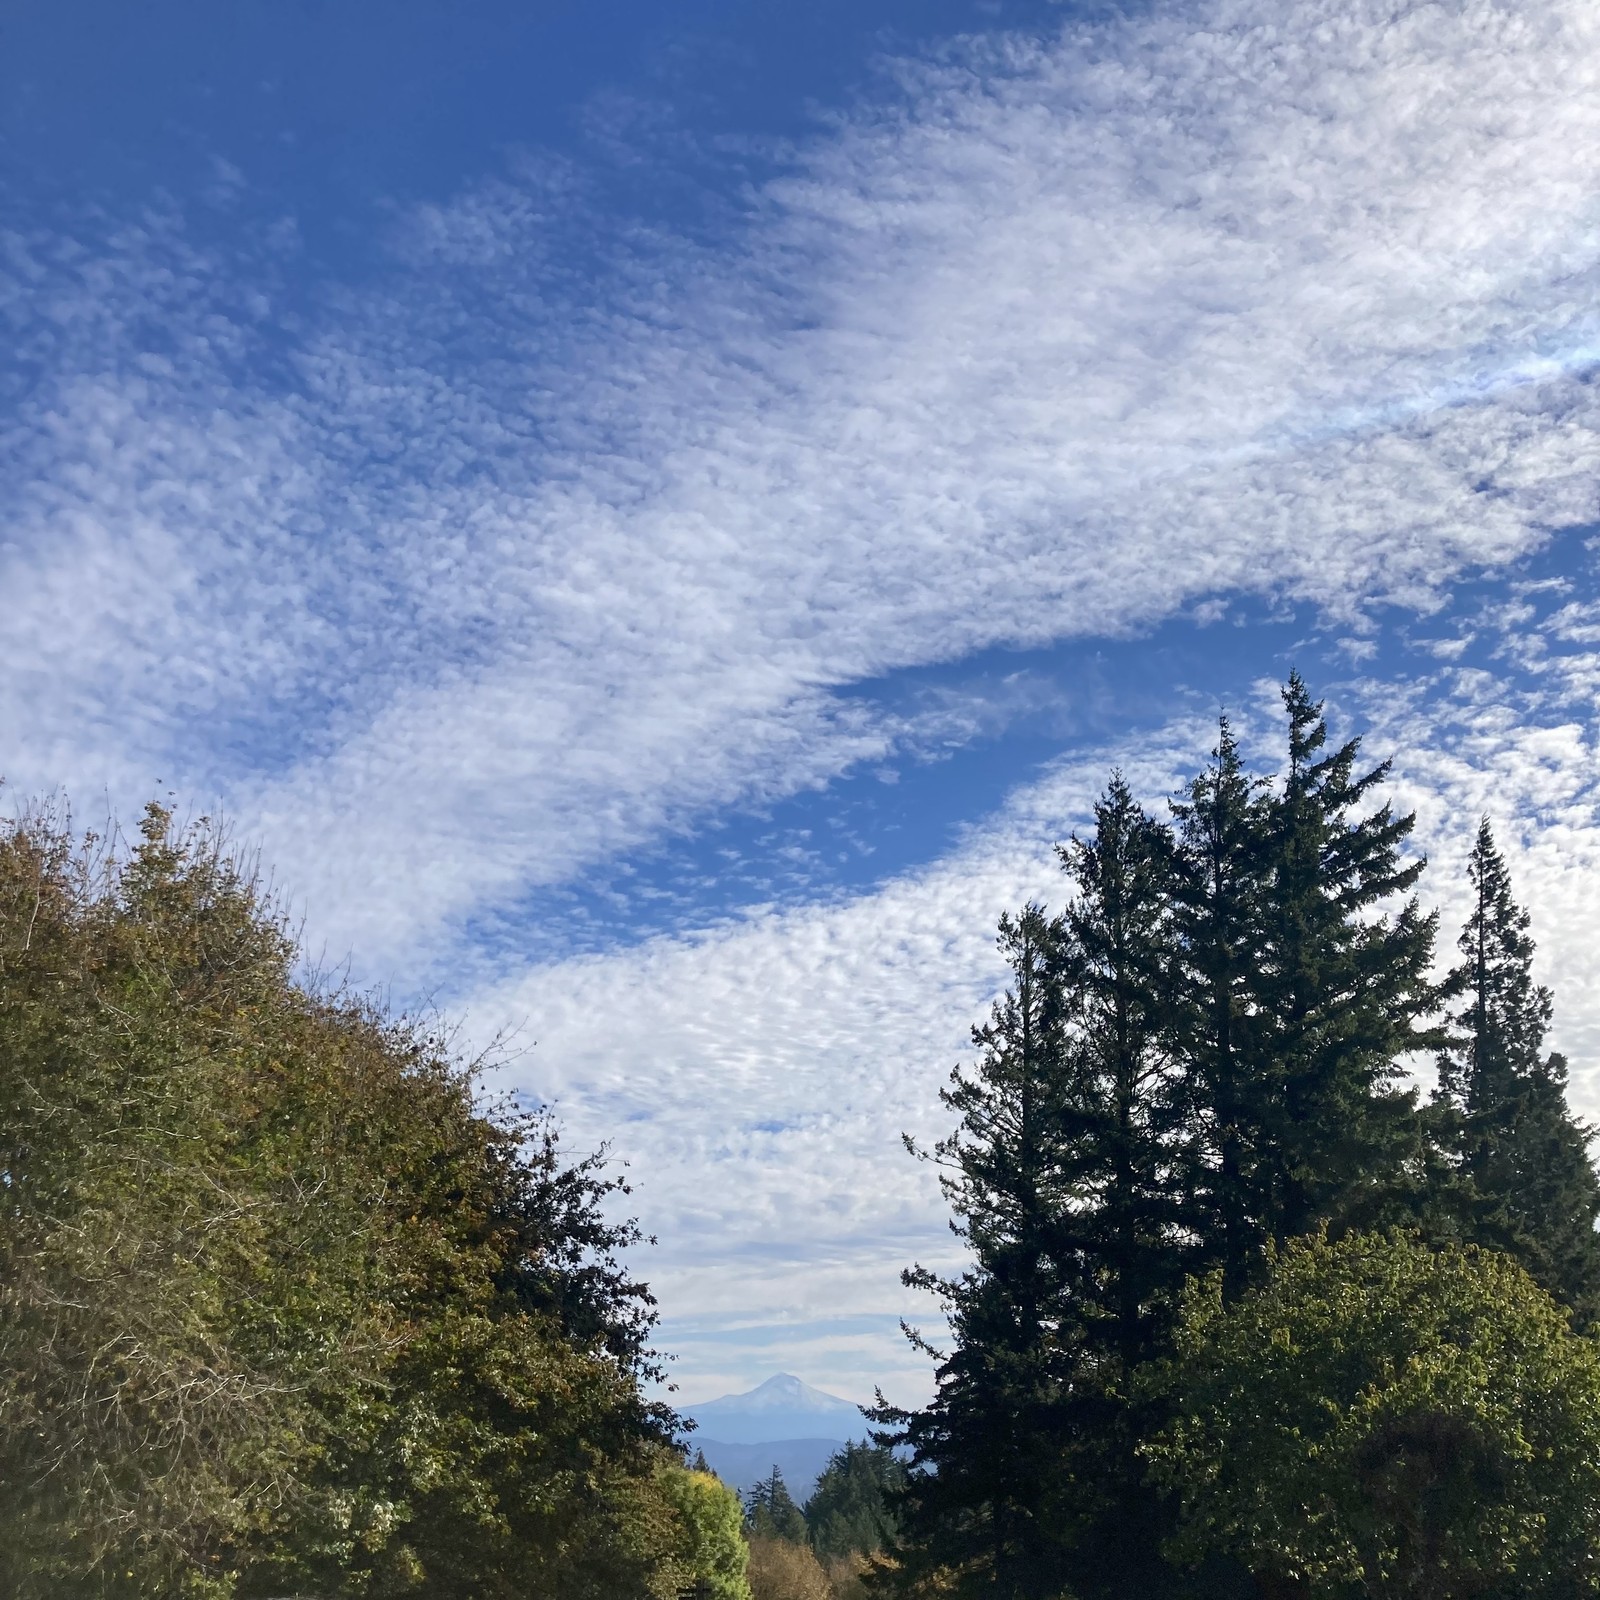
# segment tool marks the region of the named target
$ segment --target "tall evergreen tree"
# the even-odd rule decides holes
[[[1272,1089],[1260,1048],[1260,1024],[1252,991],[1261,952],[1268,804],[1262,781],[1247,774],[1232,727],[1224,716],[1210,762],[1173,807],[1179,839],[1173,913],[1183,956],[1174,989],[1176,1037],[1185,1068],[1181,1102],[1186,1131],[1187,1225],[1210,1259],[1221,1265],[1230,1297],[1243,1291],[1265,1238],[1272,1183],[1264,1144],[1272,1118],[1263,1115]]]
[[[1054,924],[1036,906],[1001,927],[1015,985],[978,1038],[982,1059],[943,1095],[960,1126],[935,1152],[948,1165],[944,1188],[974,1266],[955,1280],[913,1270],[905,1281],[940,1293],[950,1314],[953,1349],[938,1359],[936,1400],[921,1413],[878,1411],[915,1453],[904,1496],[898,1582],[910,1593],[926,1580],[1008,1600],[1069,1592],[1083,1600],[1190,1593],[1159,1554],[1170,1510],[1145,1484],[1139,1445],[1164,1423],[1161,1397],[1137,1375],[1165,1350],[1186,1274],[1215,1268],[1229,1304],[1258,1276],[1267,1248],[1319,1227],[1371,1225],[1402,1209],[1427,1170],[1421,1122],[1397,1062],[1440,1038],[1428,1024],[1443,995],[1430,979],[1434,925],[1410,896],[1423,866],[1401,856],[1413,822],[1380,802],[1387,764],[1359,771],[1359,740],[1330,748],[1322,711],[1295,674],[1284,688],[1288,762],[1277,784],[1250,774],[1226,718],[1210,761],[1174,805],[1175,828],[1146,817],[1116,774],[1096,810],[1094,835],[1062,850],[1077,893]]]
[[[808,1534],[804,1516],[788,1489],[780,1469],[775,1463],[768,1477],[757,1482],[748,1493],[745,1500],[745,1519],[747,1528],[753,1537],[784,1539],[796,1543],[804,1543]]]
[[[1073,1004],[1072,1083],[1066,1104],[1065,1169],[1077,1201],[1062,1217],[1063,1238],[1079,1261],[1079,1285],[1091,1342],[1129,1371],[1148,1356],[1183,1278],[1183,1254],[1175,1246],[1177,1216],[1172,1171],[1176,1114],[1170,990],[1177,949],[1171,905],[1174,859],[1172,832],[1145,814],[1119,772],[1095,807],[1095,831],[1087,841],[1075,840],[1059,853],[1079,892],[1064,911],[1065,973]]]
[[[1051,1510],[1062,1483],[1062,1404],[1080,1354],[1076,1304],[1052,1247],[1057,1221],[1071,1201],[1060,1179],[1067,1034],[1059,925],[1031,904],[1017,918],[1002,918],[999,938],[1013,981],[986,1025],[973,1030],[980,1057],[970,1070],[957,1069],[940,1098],[959,1118],[956,1131],[933,1148],[956,1234],[971,1252],[971,1267],[952,1279],[913,1267],[903,1281],[937,1294],[949,1318],[952,1349],[941,1355],[908,1328],[913,1341],[937,1360],[935,1397],[922,1411],[908,1412],[881,1404],[873,1416],[912,1452],[906,1487],[894,1507],[901,1519],[898,1582],[908,1586],[933,1573],[958,1574],[959,1592],[1005,1600],[1043,1600],[1057,1593],[1061,1531]]]
[[[1404,1161],[1419,1149],[1420,1125],[1399,1061],[1405,1054],[1437,1044],[1438,1034],[1425,1024],[1440,1002],[1440,990],[1430,980],[1436,922],[1409,897],[1426,863],[1399,855],[1416,818],[1369,805],[1391,770],[1387,761],[1357,774],[1360,739],[1353,738],[1329,752],[1321,703],[1312,700],[1297,672],[1281,693],[1288,720],[1288,760],[1281,787],[1267,805],[1261,892],[1262,937],[1251,986],[1259,1025],[1255,1038],[1263,1059],[1263,1148],[1270,1185],[1264,1226],[1278,1245],[1327,1221],[1370,1219],[1382,1206]]]
[[[1543,1049],[1552,1014],[1552,995],[1533,981],[1530,916],[1513,898],[1509,872],[1484,818],[1467,868],[1474,900],[1458,944],[1463,958],[1451,978],[1462,999],[1451,1045],[1440,1057],[1436,1105],[1447,1148],[1458,1164],[1466,1226],[1474,1240],[1506,1250],[1518,1258],[1537,1282],[1571,1308],[1580,1327],[1591,1328],[1600,1316],[1600,1183],[1587,1152],[1594,1132],[1573,1118],[1566,1100],[1567,1060]]]
[[[1323,1223],[1374,1219],[1399,1187],[1406,1163],[1420,1153],[1420,1124],[1398,1063],[1405,1054],[1438,1041],[1427,1022],[1442,993],[1429,979],[1435,924],[1408,896],[1424,866],[1400,857],[1415,820],[1373,802],[1390,769],[1384,762],[1358,775],[1359,739],[1328,752],[1323,710],[1294,673],[1282,693],[1288,720],[1287,767],[1277,790],[1247,774],[1225,718],[1211,763],[1175,808],[1180,830],[1177,919],[1182,948],[1179,1015],[1185,1061],[1192,1228],[1222,1272],[1229,1299],[1243,1292],[1268,1241],[1280,1244]]]
[[[1171,831],[1145,814],[1119,772],[1095,808],[1095,832],[1059,852],[1078,892],[1064,913],[1065,973],[1073,1017],[1062,1145],[1063,1174],[1075,1198],[1057,1217],[1057,1251],[1071,1282],[1083,1344],[1082,1370],[1066,1403],[1081,1458],[1070,1524],[1076,1531],[1065,1565],[1076,1593],[1157,1596],[1168,1576],[1160,1551],[1165,1518],[1148,1487],[1136,1444],[1150,1426],[1148,1401],[1137,1398],[1132,1376],[1158,1350],[1174,1315],[1187,1259],[1174,1176],[1177,1136],[1171,992],[1177,952],[1172,902],[1174,851]]]
[[[812,1547],[824,1561],[874,1553],[895,1535],[895,1521],[888,1500],[903,1487],[906,1472],[891,1450],[881,1445],[851,1442],[831,1457],[803,1510]]]

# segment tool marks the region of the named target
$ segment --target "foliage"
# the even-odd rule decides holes
[[[1285,685],[1286,767],[1275,781],[1250,773],[1225,718],[1210,762],[1174,802],[1172,827],[1145,815],[1118,774],[1095,809],[1095,832],[1061,851],[1076,892],[1057,919],[1035,905],[1000,924],[1012,984],[975,1040],[980,1057],[943,1091],[957,1129],[935,1148],[956,1233],[971,1249],[970,1269],[948,1279],[914,1268],[905,1281],[937,1294],[949,1318],[952,1348],[935,1356],[936,1397],[920,1412],[881,1407],[874,1416],[911,1454],[890,1585],[910,1594],[938,1580],[954,1593],[1031,1600],[1071,1590],[1084,1598],[1174,1594],[1182,1585],[1161,1552],[1173,1508],[1150,1488],[1138,1446],[1164,1423],[1164,1400],[1139,1374],[1166,1351],[1186,1274],[1216,1267],[1230,1303],[1259,1279],[1273,1247],[1321,1224],[1346,1229],[1416,1212],[1419,1186],[1439,1171],[1402,1069],[1405,1057],[1441,1041],[1433,1020],[1444,993],[1430,978],[1434,924],[1412,897],[1423,863],[1402,856],[1413,822],[1380,803],[1387,764],[1360,770],[1357,739],[1330,749],[1322,710],[1296,675]]]
[[[1292,1243],[1276,1254],[1267,1282],[1229,1307],[1220,1269],[1194,1287],[1167,1380],[1177,1400],[1174,1420],[1146,1449],[1159,1474],[1183,1500],[1183,1523],[1175,1551],[1189,1561],[1220,1550],[1241,1558],[1274,1593],[1395,1600],[1577,1596],[1600,1592],[1600,1352],[1570,1332],[1564,1313],[1506,1256],[1473,1248],[1430,1249],[1412,1236],[1357,1233],[1333,1243],[1325,1236]]]
[[[757,1534],[750,1541],[749,1578],[752,1600],[834,1600],[833,1588],[817,1557],[807,1545],[784,1538]]]
[[[879,1569],[880,1562],[866,1554],[856,1552],[821,1559],[832,1592],[833,1600],[868,1600],[872,1591],[869,1586],[873,1573]]]
[[[803,1510],[810,1544],[825,1563],[853,1555],[871,1555],[895,1536],[896,1523],[887,1501],[904,1485],[905,1471],[890,1449],[874,1444],[848,1443],[829,1460]]]
[[[1174,1311],[1188,1261],[1184,1248],[1174,1248],[1184,1211],[1181,1077],[1173,1047],[1172,976],[1178,953],[1174,898],[1177,864],[1171,831],[1145,814],[1118,773],[1094,810],[1095,832],[1059,852],[1077,891],[1062,915],[1062,981],[1067,1001],[1066,1092],[1057,1151],[1062,1188],[1073,1197],[1053,1218],[1050,1244],[1070,1283],[1075,1319],[1062,1326],[1080,1349],[1071,1389],[1059,1399],[1064,1449],[1058,1469],[1068,1480],[1053,1512],[1066,1531],[1061,1569],[1085,1596],[1127,1587],[1154,1594],[1160,1586],[1162,1514],[1146,1487],[1135,1444],[1148,1422],[1128,1380],[1161,1344]]]
[[[1441,1142],[1455,1164],[1454,1208],[1466,1237],[1510,1251],[1547,1290],[1573,1309],[1579,1327],[1591,1327],[1600,1315],[1600,1184],[1587,1152],[1594,1133],[1573,1118],[1566,1103],[1566,1058],[1543,1050],[1553,1008],[1550,992],[1533,982],[1530,917],[1513,899],[1508,871],[1484,819],[1468,867],[1474,905],[1458,942],[1463,960],[1452,975],[1451,988],[1462,997],[1449,1046],[1441,1053],[1434,1119]]]
[[[780,1469],[774,1464],[769,1477],[760,1481],[748,1492],[745,1502],[745,1523],[752,1537],[805,1542],[807,1535],[804,1514],[790,1494]]]
[[[981,1053],[970,1073],[958,1069],[941,1099],[959,1118],[956,1131],[931,1152],[942,1167],[941,1184],[975,1264],[957,1278],[941,1278],[918,1266],[904,1274],[905,1283],[937,1293],[950,1321],[954,1348],[938,1359],[936,1396],[926,1409],[912,1413],[881,1405],[872,1415],[910,1449],[914,1464],[895,1508],[905,1525],[897,1583],[908,1588],[936,1569],[957,1568],[1003,1595],[1045,1595],[1056,1567],[1059,1530],[1048,1501],[1056,1486],[1061,1435],[1060,1398],[1067,1391],[1077,1350],[1066,1330],[1072,1311],[1071,1285],[1051,1247],[1053,1225],[1068,1199],[1057,1154],[1065,1106],[1065,993],[1059,980],[1061,929],[1031,905],[1017,919],[1002,918],[1000,940],[1014,984],[995,1006],[990,1021],[972,1035]]]
[[[180,833],[152,806],[132,852],[75,844],[52,816],[27,816],[0,835],[0,1591],[13,1596],[348,1594],[634,1596],[667,1591],[673,1522],[659,1483],[671,1417],[643,1399],[651,1301],[617,1264],[634,1231],[605,1222],[601,1208],[616,1185],[591,1162],[564,1165],[548,1121],[481,1108],[471,1075],[441,1041],[353,996],[310,988],[296,978],[298,953],[273,905],[206,824]]]
[[[749,1553],[744,1534],[742,1508],[737,1494],[709,1472],[669,1466],[663,1470],[663,1484],[678,1530],[674,1554],[679,1585],[698,1584],[709,1600],[751,1600],[747,1571]]]
[[[1424,866],[1399,854],[1415,820],[1370,804],[1390,770],[1385,762],[1357,776],[1358,739],[1325,754],[1326,722],[1295,674],[1282,694],[1288,726],[1286,770],[1276,788],[1247,775],[1226,721],[1211,763],[1177,806],[1180,875],[1175,894],[1180,948],[1174,983],[1175,1046],[1181,1059],[1191,1232],[1222,1270],[1230,1297],[1248,1284],[1267,1242],[1282,1242],[1327,1221],[1349,1222],[1380,1215],[1421,1145],[1413,1097],[1403,1086],[1402,1058],[1438,1040],[1430,1021],[1441,995],[1429,977],[1436,923],[1408,897]]]

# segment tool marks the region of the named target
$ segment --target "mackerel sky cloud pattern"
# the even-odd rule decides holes
[[[847,1394],[918,1377],[897,1344],[898,1266],[945,1248],[931,1182],[894,1153],[900,1128],[934,1129],[934,1089],[991,989],[993,916],[1030,893],[1060,897],[1049,846],[1080,821],[1114,760],[1158,803],[1203,751],[1220,701],[1266,729],[1264,689],[1294,659],[1397,770],[1422,818],[1439,902],[1481,807],[1508,828],[1558,981],[1560,1026],[1600,1050],[1580,868],[1594,858],[1594,525],[1600,521],[1600,14],[1583,0],[1426,4],[1221,0],[994,24],[884,57],[801,138],[751,147],[674,122],[670,87],[600,83],[570,143],[516,144],[431,195],[376,196],[369,253],[330,269],[286,202],[217,150],[191,188],[80,197],[16,182],[0,234],[0,308],[11,342],[0,423],[0,704],[9,787],[130,808],[158,786],[229,814],[292,890],[314,945],[396,992],[536,1043],[505,1070],[631,1159],[686,1385],[710,1394],[785,1366]],[[1120,645],[1159,636],[1180,664],[1164,706],[1119,673]],[[682,203],[646,208],[617,189],[620,169]]]

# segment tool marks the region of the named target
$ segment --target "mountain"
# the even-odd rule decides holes
[[[791,1374],[778,1374],[751,1391],[678,1408],[684,1416],[693,1418],[699,1428],[692,1442],[699,1445],[707,1438],[734,1444],[757,1444],[778,1441],[831,1441],[836,1449],[845,1441],[866,1439],[869,1426],[857,1405],[811,1387]]]
[[[843,1447],[842,1441],[827,1439],[796,1439],[757,1443],[734,1443],[701,1437],[698,1433],[693,1436],[690,1448],[701,1450],[713,1472],[743,1497],[758,1481],[767,1477],[774,1465],[778,1467],[793,1498],[802,1505],[810,1497],[817,1481],[832,1455]]]

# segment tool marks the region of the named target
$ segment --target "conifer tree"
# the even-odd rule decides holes
[[[1405,1054],[1438,1042],[1424,1022],[1441,998],[1429,976],[1436,922],[1407,897],[1391,912],[1384,908],[1412,891],[1426,864],[1399,856],[1416,819],[1370,803],[1390,772],[1387,760],[1357,775],[1358,738],[1329,751],[1321,703],[1313,701],[1296,672],[1281,692],[1288,719],[1288,767],[1267,808],[1261,893],[1262,935],[1252,986],[1263,1065],[1263,1150],[1270,1187],[1264,1224],[1275,1244],[1309,1232],[1321,1221],[1370,1217],[1391,1191],[1395,1173],[1419,1145],[1419,1122],[1398,1061]]]
[[[745,1520],[751,1536],[759,1538],[776,1538],[798,1543],[806,1542],[807,1533],[804,1515],[788,1490],[780,1468],[775,1463],[768,1477],[758,1482],[748,1493],[745,1504]]]
[[[1223,717],[1210,762],[1173,807],[1179,836],[1173,910],[1183,958],[1174,988],[1176,1043],[1185,1063],[1181,1100],[1186,1129],[1185,1176],[1187,1225],[1209,1259],[1220,1264],[1229,1297],[1242,1292],[1265,1238],[1271,1183],[1264,1143],[1270,1118],[1264,1115],[1272,1090],[1263,1060],[1252,990],[1261,950],[1268,813],[1263,783],[1247,773],[1228,719]]]
[[[1149,1424],[1146,1402],[1135,1398],[1133,1375],[1158,1350],[1175,1314],[1187,1258],[1174,1175],[1178,1131],[1171,989],[1177,956],[1172,900],[1174,849],[1171,831],[1145,814],[1119,772],[1095,808],[1095,832],[1059,852],[1078,892],[1064,913],[1065,967],[1073,1020],[1062,1146],[1063,1176],[1075,1199],[1057,1218],[1059,1254],[1070,1275],[1084,1350],[1083,1370],[1067,1403],[1074,1436],[1082,1441],[1068,1569],[1075,1593],[1158,1593],[1165,1573],[1159,1549],[1164,1523],[1136,1449]]]
[[[1280,1244],[1327,1221],[1370,1220],[1389,1203],[1420,1144],[1420,1124],[1397,1063],[1405,1053],[1437,1042],[1425,1019],[1437,1008],[1441,991],[1429,981],[1435,923],[1408,896],[1424,866],[1399,854],[1415,820],[1373,803],[1390,770],[1385,762],[1357,775],[1358,739],[1329,751],[1322,709],[1294,673],[1282,693],[1288,720],[1288,763],[1278,791],[1247,774],[1225,718],[1213,759],[1175,809],[1180,828],[1177,921],[1182,950],[1178,1016],[1186,1081],[1191,1225],[1209,1257],[1220,1265],[1229,1300],[1244,1290],[1268,1241]]]
[[[851,1442],[831,1457],[803,1510],[812,1547],[824,1561],[875,1553],[894,1535],[894,1521],[887,1499],[903,1486],[905,1470],[890,1449],[876,1444]]]
[[[1430,1024],[1443,993],[1430,979],[1434,925],[1410,896],[1423,865],[1401,857],[1413,821],[1380,801],[1388,765],[1358,771],[1359,740],[1330,749],[1322,709],[1294,674],[1282,692],[1288,723],[1287,767],[1276,784],[1250,774],[1226,718],[1210,761],[1174,805],[1175,828],[1153,821],[1117,774],[1096,808],[1094,835],[1061,851],[1077,894],[1054,924],[1035,905],[1001,927],[1014,987],[976,1038],[983,1055],[942,1097],[960,1125],[934,1152],[949,1168],[943,1185],[974,1266],[955,1280],[914,1269],[905,1281],[942,1295],[954,1344],[938,1361],[936,1398],[924,1412],[877,1411],[912,1451],[893,1586],[1013,1599],[1070,1593],[1082,1600],[1188,1593],[1160,1552],[1172,1508],[1149,1488],[1139,1447],[1165,1423],[1163,1394],[1139,1374],[1166,1353],[1185,1276],[1214,1270],[1228,1305],[1246,1292],[1274,1246],[1329,1223],[1340,1229],[1391,1221],[1429,1170],[1420,1117],[1397,1067],[1402,1056],[1438,1043]]]
[[[1456,1038],[1440,1058],[1436,1104],[1447,1148],[1458,1164],[1466,1226],[1474,1240],[1514,1254],[1540,1285],[1570,1307],[1580,1328],[1592,1327],[1600,1313],[1600,1240],[1594,1229],[1600,1214],[1600,1184],[1587,1152],[1594,1132],[1573,1118],[1566,1101],[1567,1060],[1543,1049],[1553,1010],[1550,992],[1533,981],[1530,916],[1514,899],[1509,874],[1486,817],[1481,823],[1467,870],[1474,900],[1458,944],[1463,960],[1451,977],[1463,1001],[1455,1016]]]
[[[902,1522],[897,1582],[906,1586],[937,1572],[960,1572],[960,1592],[1013,1600],[1043,1600],[1058,1593],[1061,1531],[1051,1505],[1063,1486],[1061,1406],[1080,1356],[1076,1301],[1052,1250],[1057,1222],[1071,1200],[1061,1183],[1060,1139],[1064,1116],[1066,1029],[1060,925],[1031,904],[1017,918],[1002,917],[999,938],[1013,983],[973,1039],[981,1054],[972,1070],[958,1069],[940,1098],[959,1117],[957,1130],[930,1153],[945,1168],[940,1181],[954,1214],[950,1226],[971,1252],[972,1266],[955,1278],[943,1278],[920,1266],[904,1273],[905,1283],[937,1293],[948,1316],[953,1348],[943,1355],[908,1328],[914,1342],[938,1361],[935,1396],[926,1409],[910,1413],[881,1403],[871,1415],[912,1452],[906,1488],[894,1507]]]
[[[1064,914],[1067,980],[1074,994],[1073,1085],[1067,1104],[1066,1171],[1078,1200],[1062,1219],[1065,1239],[1080,1260],[1080,1291],[1092,1316],[1087,1337],[1130,1370],[1146,1357],[1161,1327],[1166,1305],[1183,1280],[1182,1257],[1173,1247],[1177,1216],[1170,1169],[1175,1115],[1169,991],[1176,954],[1171,903],[1173,848],[1171,832],[1144,813],[1119,772],[1095,807],[1095,831],[1088,841],[1075,840],[1059,853],[1079,892]]]

